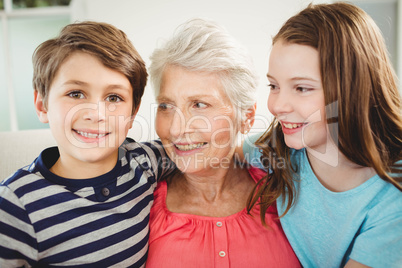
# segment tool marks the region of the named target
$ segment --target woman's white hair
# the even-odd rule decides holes
[[[198,71],[215,73],[220,77],[222,85],[233,106],[241,113],[241,119],[245,119],[246,112],[253,107],[256,101],[256,91],[258,83],[258,78],[256,74],[252,59],[247,50],[238,43],[224,28],[213,21],[199,18],[195,18],[188,21],[177,28],[172,38],[164,43],[162,47],[155,49],[150,58],[151,62],[149,69],[152,85],[157,97],[159,94],[163,73],[166,67],[170,65],[179,66],[191,71]]]

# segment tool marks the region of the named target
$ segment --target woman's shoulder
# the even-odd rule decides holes
[[[158,181],[157,183],[157,187],[155,188],[154,195],[154,202],[152,206],[151,212],[152,214],[152,211],[157,211],[158,214],[167,212],[166,211],[166,206],[167,186],[167,182],[165,181]]]

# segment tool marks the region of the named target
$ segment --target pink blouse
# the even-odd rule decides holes
[[[277,213],[276,205],[269,208],[266,215],[266,222],[270,228],[263,227],[259,219],[258,208],[254,208],[252,212],[253,216],[248,215],[246,209],[227,217],[210,217],[169,212],[166,205],[167,185],[165,181],[159,183],[154,193],[154,203],[151,209],[150,220],[149,253],[146,268],[176,267],[233,267],[249,268],[262,267],[300,267],[299,262],[292,249],[281,227]],[[249,173],[256,182],[264,176],[264,172],[255,168],[250,168]]]

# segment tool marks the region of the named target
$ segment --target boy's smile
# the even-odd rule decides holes
[[[106,138],[106,136],[110,134],[110,132],[103,132],[96,130],[88,130],[84,131],[82,130],[78,130],[74,129],[74,132],[78,135],[75,135],[77,138],[78,139],[85,143],[88,142],[88,143],[95,142],[99,142]]]
[[[132,87],[127,77],[121,73],[106,67],[95,57],[87,53],[75,52],[66,59],[57,72],[51,85],[46,108],[40,95],[35,96],[35,103],[39,118],[43,122],[48,122],[58,145],[60,153],[60,158],[50,170],[58,175],[70,178],[89,178],[108,172],[115,166],[118,154],[118,148],[123,142],[132,123],[135,114],[132,116],[133,96]]]

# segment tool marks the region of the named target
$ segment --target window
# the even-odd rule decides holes
[[[398,14],[398,1],[394,0],[383,0],[379,1],[367,0],[355,0],[355,4],[367,12],[373,19],[376,23],[380,29],[383,35],[386,42],[390,57],[395,69],[398,69],[397,62],[397,38],[398,34],[397,30]]]
[[[2,97],[0,100],[0,112],[1,116],[0,125],[0,131],[21,130],[28,129],[47,128],[47,124],[42,124],[37,118],[33,103],[32,72],[32,55],[36,47],[45,40],[55,37],[64,26],[70,23],[70,10],[69,6],[70,0],[0,0],[0,15],[1,19],[0,24],[0,93]]]
[[[41,7],[60,6],[67,6],[69,5],[71,0],[13,0],[12,3],[13,9],[26,8]]]

